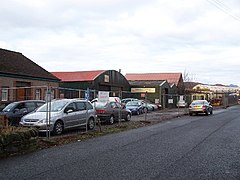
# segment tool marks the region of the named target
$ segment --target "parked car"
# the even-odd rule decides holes
[[[109,97],[109,101],[111,101],[121,103],[121,101],[119,97]],[[91,103],[98,102],[99,101],[98,98],[96,98],[92,100]]]
[[[152,110],[153,111],[161,108],[161,105],[159,104],[155,104],[148,100],[143,100],[143,102],[146,102],[148,107],[149,107],[148,110]]]
[[[126,106],[125,104],[126,109],[130,110],[132,114],[137,114],[138,115],[142,113],[143,113],[143,107],[141,102],[137,100],[133,101],[130,101],[126,103]]]
[[[153,104],[155,103],[150,103],[150,106],[152,106],[152,110],[154,111],[159,109],[160,107],[161,109],[161,105]]]
[[[13,102],[7,105],[0,113],[0,115],[4,115],[6,116],[8,120],[8,124],[11,126],[18,126],[20,121],[23,116],[33,111],[44,104],[45,102],[46,101],[38,100],[27,100],[25,101],[21,101]]]
[[[185,100],[179,100],[176,105],[177,107],[182,108],[187,107],[187,102],[186,104]]]
[[[213,108],[209,102],[205,100],[194,100],[189,106],[189,115],[192,116],[193,114],[204,113],[207,115],[212,114],[213,114]]]
[[[13,102],[9,101],[4,101],[6,102],[1,102],[0,105],[0,112],[9,104]]]
[[[144,100],[139,100],[141,103],[143,107],[143,111],[145,112],[154,111],[154,107],[148,102]]]
[[[127,110],[124,106],[117,102],[112,102],[109,101],[105,102],[95,102],[94,105],[95,108],[97,113],[97,117],[101,122],[105,122],[109,124],[113,124],[114,122],[119,121],[119,117],[120,115],[121,119],[125,119],[126,121],[130,121],[131,119],[131,115],[132,115],[130,110]]]
[[[137,101],[139,99],[133,98],[125,98],[121,100],[121,102],[124,106],[125,105],[130,101]]]
[[[47,122],[47,117],[49,114],[50,118],[49,123],[49,130],[55,134],[58,135],[58,134],[62,134],[65,129],[66,129],[83,126],[87,126],[87,128],[91,130],[94,129],[95,125],[96,117],[96,113],[92,105],[89,101],[85,100],[73,99],[58,99],[60,100],[55,100],[49,103],[47,103],[42,106],[34,112],[27,115],[22,118],[20,123],[22,126],[31,127],[36,127],[39,131],[40,132],[46,132],[48,129],[46,128]],[[49,111],[51,113],[46,113]]]

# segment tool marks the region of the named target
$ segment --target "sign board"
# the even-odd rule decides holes
[[[99,91],[98,94],[98,101],[101,102],[105,102],[109,100],[109,92],[103,91]]]
[[[145,92],[150,93],[155,93],[155,88],[131,88],[131,92],[134,93],[147,93]]]
[[[181,95],[179,100],[181,101],[184,100],[182,95]]]
[[[173,99],[168,99],[168,103],[170,104],[173,104]]]

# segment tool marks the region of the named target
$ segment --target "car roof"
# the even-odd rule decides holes
[[[10,102],[13,103],[18,103],[31,102],[41,102],[45,103],[45,101],[43,100],[24,100],[20,101],[16,101]],[[10,104],[10,103],[9,103],[9,104]]]
[[[73,99],[69,99],[63,98],[65,99],[55,99],[51,101],[51,102],[55,101],[53,102],[58,101],[63,101],[74,102],[78,101],[79,102],[90,102],[88,100],[84,99],[75,98]]]

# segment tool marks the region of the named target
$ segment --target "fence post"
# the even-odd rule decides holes
[[[49,140],[50,136],[50,117],[51,113],[50,115],[51,107],[51,87],[47,86],[46,95],[45,100],[46,98],[46,138],[48,138]]]
[[[122,106],[121,102],[119,102],[120,108],[119,106],[118,119],[119,119],[118,122],[120,125],[121,117],[121,112]],[[119,97],[120,101],[122,98],[120,97],[122,97],[121,93],[122,93],[120,89],[119,93]]]

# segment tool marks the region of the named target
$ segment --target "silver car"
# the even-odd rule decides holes
[[[194,114],[203,113],[207,115],[212,114],[213,114],[213,108],[209,102],[205,100],[194,100],[189,106],[189,115],[192,116]]]
[[[55,100],[50,103],[47,103],[42,106],[34,112],[27,115],[22,118],[20,122],[20,125],[28,127],[36,127],[39,131],[40,132],[45,132],[48,130],[47,125],[47,119],[49,119],[49,130],[55,134],[62,134],[65,129],[67,129],[82,126],[87,126],[87,128],[91,130],[95,128],[96,115],[95,111],[92,105],[89,101],[85,100],[73,99],[61,99],[59,100]],[[49,118],[46,117],[51,117]]]

